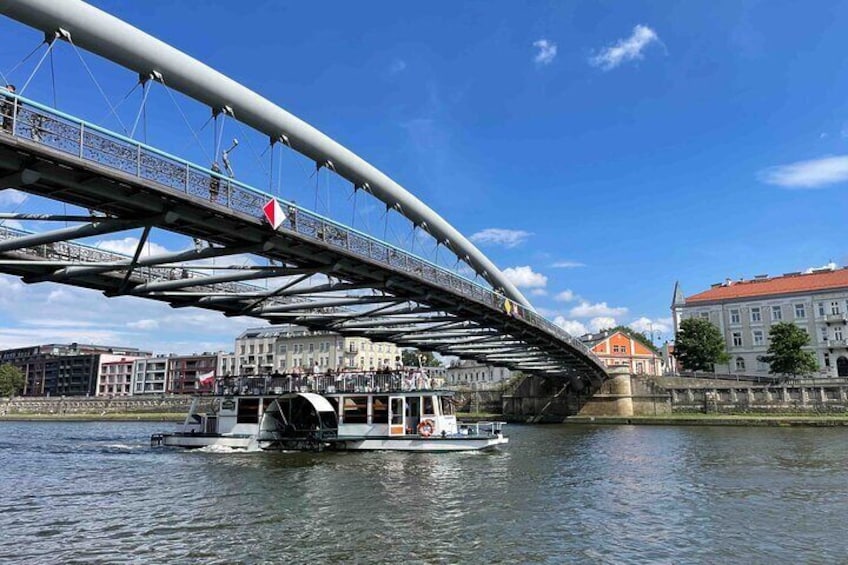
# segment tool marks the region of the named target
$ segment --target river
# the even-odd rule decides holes
[[[848,436],[843,429],[795,428],[508,426],[511,443],[497,452],[454,454],[353,453],[222,453],[149,448],[149,434],[173,427],[158,423],[120,423],[0,422],[0,563],[304,563],[308,562],[525,563],[845,562],[848,557]]]

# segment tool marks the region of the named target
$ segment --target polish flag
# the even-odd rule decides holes
[[[204,374],[197,375],[197,381],[200,386],[205,386],[213,383],[215,377],[214,370]]]
[[[274,197],[263,206],[263,210],[265,217],[274,230],[278,229],[279,227],[286,218],[285,214],[282,209],[278,201]]]

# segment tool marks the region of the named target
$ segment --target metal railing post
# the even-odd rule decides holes
[[[78,157],[83,160],[84,150],[84,144],[85,124],[82,122],[80,122],[80,129],[79,146],[79,150]]]
[[[141,178],[141,146],[137,144],[137,152],[136,156],[137,164],[136,171],[138,179],[139,178]]]
[[[19,106],[17,97],[13,100],[12,113],[12,135],[15,136],[17,135],[18,116]]]

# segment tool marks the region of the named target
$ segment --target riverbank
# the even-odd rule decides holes
[[[573,416],[566,419],[563,423],[574,425],[633,425],[656,426],[741,426],[764,427],[837,427],[848,426],[848,414],[799,415],[795,414],[780,415],[776,414],[684,414],[679,413],[657,416],[634,416],[624,417],[602,416]]]
[[[60,414],[10,414],[0,415],[0,422],[5,421],[38,421],[67,422],[114,421],[118,422],[125,421],[173,422],[182,422],[185,418],[185,414],[167,413],[114,413],[98,414],[64,413]]]

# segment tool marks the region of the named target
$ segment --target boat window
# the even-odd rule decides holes
[[[394,397],[390,399],[391,403],[391,425],[403,425],[403,398],[399,397]]]
[[[243,398],[238,401],[237,416],[237,423],[253,424],[258,423],[259,419],[258,411],[260,398]]]
[[[416,418],[420,417],[420,397],[407,397],[407,416],[411,418]]]
[[[451,397],[446,396],[441,397],[442,415],[454,415],[453,404]]]
[[[329,397],[326,397],[328,401],[333,407],[334,412],[338,415],[339,401],[337,397],[331,396],[327,396]]]
[[[343,422],[348,424],[353,423],[367,423],[367,399],[366,395],[361,397],[344,397]]]
[[[435,415],[433,397],[429,396],[425,396],[423,399],[423,413],[425,416],[430,415]]]
[[[375,396],[372,400],[372,423],[377,424],[384,424],[388,423],[388,396]]]

